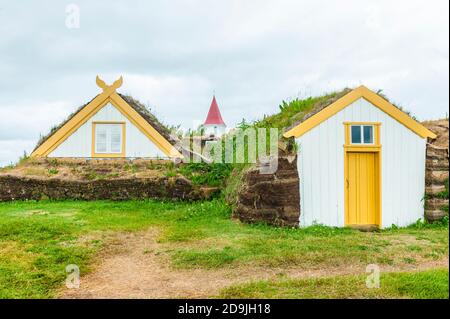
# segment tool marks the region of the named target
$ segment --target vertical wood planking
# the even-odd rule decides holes
[[[389,227],[393,224],[400,226],[406,226],[423,217],[423,204],[421,200],[424,194],[425,152],[426,141],[380,110],[363,99],[359,99],[349,106],[299,138],[301,142],[301,150],[299,156],[302,169],[300,182],[301,198],[301,213],[300,226],[310,226],[314,221],[332,226],[344,227],[344,156],[343,152],[344,136],[343,121],[363,122],[381,122],[380,137],[382,146],[381,159],[381,176],[382,188],[381,199],[382,227]],[[317,183],[325,185],[318,187]],[[407,166],[402,165],[407,162]]]
[[[112,104],[108,103],[102,108],[98,112],[79,128],[51,153],[50,152],[49,157],[91,157],[92,121],[118,121],[126,123],[126,157],[166,157],[164,153],[136,127],[116,108]]]

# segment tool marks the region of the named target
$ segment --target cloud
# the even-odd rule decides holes
[[[31,140],[25,140],[18,139],[14,140],[8,140],[4,141],[0,140],[0,167],[15,163],[19,158],[19,157],[23,155],[25,151],[33,148],[35,142]]]
[[[154,76],[135,74],[125,74],[127,80],[121,91],[125,92],[139,99],[143,103],[162,121],[169,124],[175,124],[182,123],[185,130],[204,120],[203,115],[207,113],[210,101],[210,97],[213,92],[213,88],[210,82],[205,78],[198,75],[186,76],[175,76],[171,75],[163,76]]]
[[[44,0],[37,2],[0,2],[0,9],[0,116],[0,141],[29,140],[30,149],[40,134],[44,134],[77,107],[88,101],[100,91],[94,80],[98,73],[110,82],[123,74],[125,83],[120,90],[150,105],[153,111],[167,124],[191,127],[204,119],[214,90],[226,123],[231,127],[243,118],[253,120],[276,111],[281,100],[291,97],[313,95],[360,84],[379,89],[421,119],[443,117],[448,110],[449,62],[449,1],[372,1],[350,0],[345,2],[326,0],[311,1],[265,0],[202,1],[198,0],[153,1],[135,0],[132,5],[126,2],[74,0],[80,9],[80,29],[68,29],[65,25],[67,3]],[[16,160],[22,151],[12,146],[3,157],[3,163]]]
[[[0,117],[2,120],[2,124],[0,127],[0,141],[19,139],[28,139],[32,138],[36,139],[42,133],[42,128],[48,128],[59,123],[69,115],[72,111],[72,109],[67,102],[61,101],[57,101],[49,103],[42,103],[31,101],[26,104],[11,105],[0,108]]]

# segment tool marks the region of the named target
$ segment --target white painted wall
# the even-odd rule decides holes
[[[332,226],[344,227],[344,156],[345,132],[343,122],[381,122],[380,133],[380,140],[382,147],[382,213],[382,228],[389,227],[393,224],[400,226],[406,226],[415,222],[423,217],[424,210],[423,203],[425,184],[425,160],[426,140],[420,137],[366,100],[361,98],[308,132],[296,140],[299,146],[298,166],[300,181],[300,203],[301,207],[300,226],[307,226],[317,223]]]
[[[167,157],[156,145],[135,126],[114,106],[110,103],[108,103],[71,135],[53,151],[49,155],[49,157],[75,157],[80,158],[87,157],[91,157],[92,131],[92,122],[99,121],[116,121],[125,122],[126,130],[126,144],[125,148],[126,152],[126,157],[159,157],[163,158]]]
[[[226,129],[226,125],[219,125],[205,124],[207,125],[203,125],[204,131],[204,135],[210,136],[208,135],[213,135],[217,137],[220,137],[225,133]]]

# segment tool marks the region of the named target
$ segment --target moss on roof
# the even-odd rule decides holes
[[[169,129],[163,124],[140,102],[129,95],[120,94],[118,95],[122,98],[152,126],[157,131],[166,139],[172,144],[174,145],[178,142],[178,138],[174,135],[172,135]],[[40,138],[34,150],[35,150],[40,146],[48,139],[68,122],[79,112],[93,100],[98,96],[96,96],[88,102],[79,107],[72,113],[60,124],[51,128],[50,132],[44,136],[40,137]]]
[[[310,97],[303,99],[296,98],[288,102],[283,100],[279,107],[280,112],[269,116],[266,116],[261,120],[255,122],[255,127],[275,127],[280,129],[280,134],[293,128],[332,104],[353,90],[350,88],[344,88],[344,89],[315,97]],[[377,93],[400,110],[412,118],[417,121],[417,119],[402,107],[391,102],[385,95],[381,94],[379,90]]]
[[[312,116],[321,110],[330,105],[343,96],[352,90],[348,88],[343,89],[343,90],[325,94],[317,97],[309,97],[305,99],[301,99],[297,98],[290,101],[283,100],[279,107],[280,112],[269,116],[265,116],[262,120],[255,122],[256,127],[273,127],[278,128],[283,131],[300,123]]]
[[[128,95],[118,94],[135,110],[154,128],[167,140],[173,145],[178,142],[178,138],[173,134],[172,135],[168,127],[158,120],[156,116],[149,111],[148,108],[141,103],[139,101]]]

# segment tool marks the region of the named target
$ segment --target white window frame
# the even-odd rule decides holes
[[[92,134],[93,134],[92,143],[93,143],[92,148],[92,153],[93,157],[96,155],[108,155],[119,156],[124,155],[125,151],[124,147],[125,147],[124,143],[125,135],[125,122],[104,122],[98,121],[100,122],[92,122],[93,127]],[[98,135],[98,131],[99,127],[104,127],[108,128],[106,131],[106,147],[105,151],[99,151],[97,148]],[[120,142],[119,140],[120,150],[118,151],[112,151],[112,131],[111,127],[113,126],[119,126],[120,130]]]
[[[375,145],[375,125],[371,124],[351,124],[350,127],[350,144],[355,145]],[[365,126],[369,126],[372,127],[372,142],[370,143],[364,143],[364,128]],[[361,143],[354,143],[353,140],[352,127],[360,127],[360,133]]]

